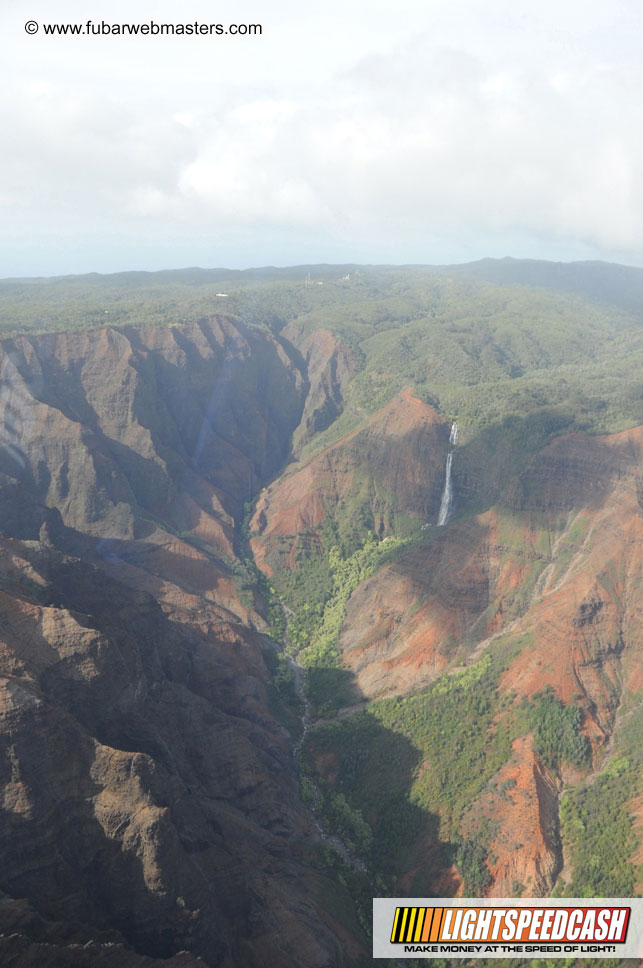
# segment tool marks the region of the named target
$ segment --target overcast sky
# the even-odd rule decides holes
[[[0,276],[166,268],[191,265],[240,267],[322,262],[443,263],[506,255],[566,260],[596,257],[643,266],[643,4],[638,0],[403,0],[398,7],[375,0],[330,0],[310,5],[292,0],[186,0],[180,3],[111,0],[103,6],[72,0],[0,0],[0,42],[4,79],[0,96]],[[45,37],[43,23],[85,23],[90,15],[95,23],[261,23],[262,37]],[[24,32],[27,19],[41,25],[35,36]]]

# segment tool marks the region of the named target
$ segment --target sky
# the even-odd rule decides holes
[[[376,0],[330,0],[309,6],[289,0],[257,0],[111,1],[103,7],[73,0],[0,0],[0,51],[5,75],[0,96],[0,277],[202,266],[243,267],[328,262],[444,264],[505,255],[556,260],[599,259],[643,266],[643,3],[626,0],[403,0],[396,6]],[[94,24],[192,23],[261,24],[261,36],[50,36],[44,24],[86,23],[90,16]],[[26,20],[38,23],[37,33],[26,33]]]

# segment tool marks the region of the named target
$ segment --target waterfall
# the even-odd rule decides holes
[[[444,526],[447,522],[451,512],[452,498],[452,489],[451,474],[453,451],[452,449],[447,456],[445,472],[445,483],[440,505],[437,524],[438,527]],[[458,423],[454,421],[451,427],[449,439],[449,444],[456,446],[458,438]]]
[[[451,470],[453,453],[449,452],[447,456],[445,484],[441,500],[437,524],[438,528],[446,524],[451,510],[452,495]]]

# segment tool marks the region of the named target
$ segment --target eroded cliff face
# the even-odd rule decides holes
[[[173,965],[341,965],[360,945],[320,907],[313,820],[299,799],[292,738],[276,717],[261,616],[235,573],[235,528],[245,503],[283,464],[304,404],[303,377],[273,338],[227,318],[212,318],[194,326],[56,335],[6,341],[0,356],[2,420],[0,578],[0,841],[3,856],[2,955],[21,965],[150,965],[163,958]]]

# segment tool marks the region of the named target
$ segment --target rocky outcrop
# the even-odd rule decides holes
[[[566,703],[579,694],[585,696],[599,736],[611,721],[624,673],[637,689],[640,635],[637,627],[640,596],[637,581],[639,531],[643,525],[640,502],[641,480],[639,471],[643,433],[638,429],[610,437],[585,439],[585,473],[592,477],[591,492],[578,484],[577,437],[554,441],[521,477],[507,487],[508,502],[475,517],[456,521],[447,529],[436,530],[363,583],[349,599],[340,640],[346,664],[355,672],[362,691],[369,697],[420,688],[449,666],[472,660],[503,631],[529,636],[534,646],[515,659],[505,677],[506,686],[527,697],[551,685]],[[547,511],[506,507],[517,493],[533,493],[543,483],[543,467],[549,467]],[[279,512],[273,510],[271,522],[280,522]]]
[[[638,428],[609,437],[585,439],[584,461],[593,480],[591,496],[576,487],[576,439],[555,441],[545,453],[553,454],[551,488],[561,488],[566,481],[574,507],[552,532],[552,544],[547,563],[536,586],[521,627],[528,630],[534,647],[521,653],[507,672],[505,681],[520,695],[529,695],[549,685],[567,702],[580,694],[587,699],[590,728],[598,743],[611,726],[622,691],[638,692],[643,668],[641,661],[640,611],[642,605],[639,575],[643,518],[640,498],[643,431]],[[554,505],[548,519],[552,524],[561,508],[559,500],[552,498]],[[541,479],[543,459],[527,473]],[[528,479],[522,487],[531,489]]]
[[[592,437],[582,434],[569,434],[556,438],[530,463],[529,467],[506,488],[500,501],[518,511],[545,511],[549,513],[581,507],[597,506],[608,497],[617,482],[634,476],[641,455],[642,439],[641,430],[637,429],[608,437]]]

